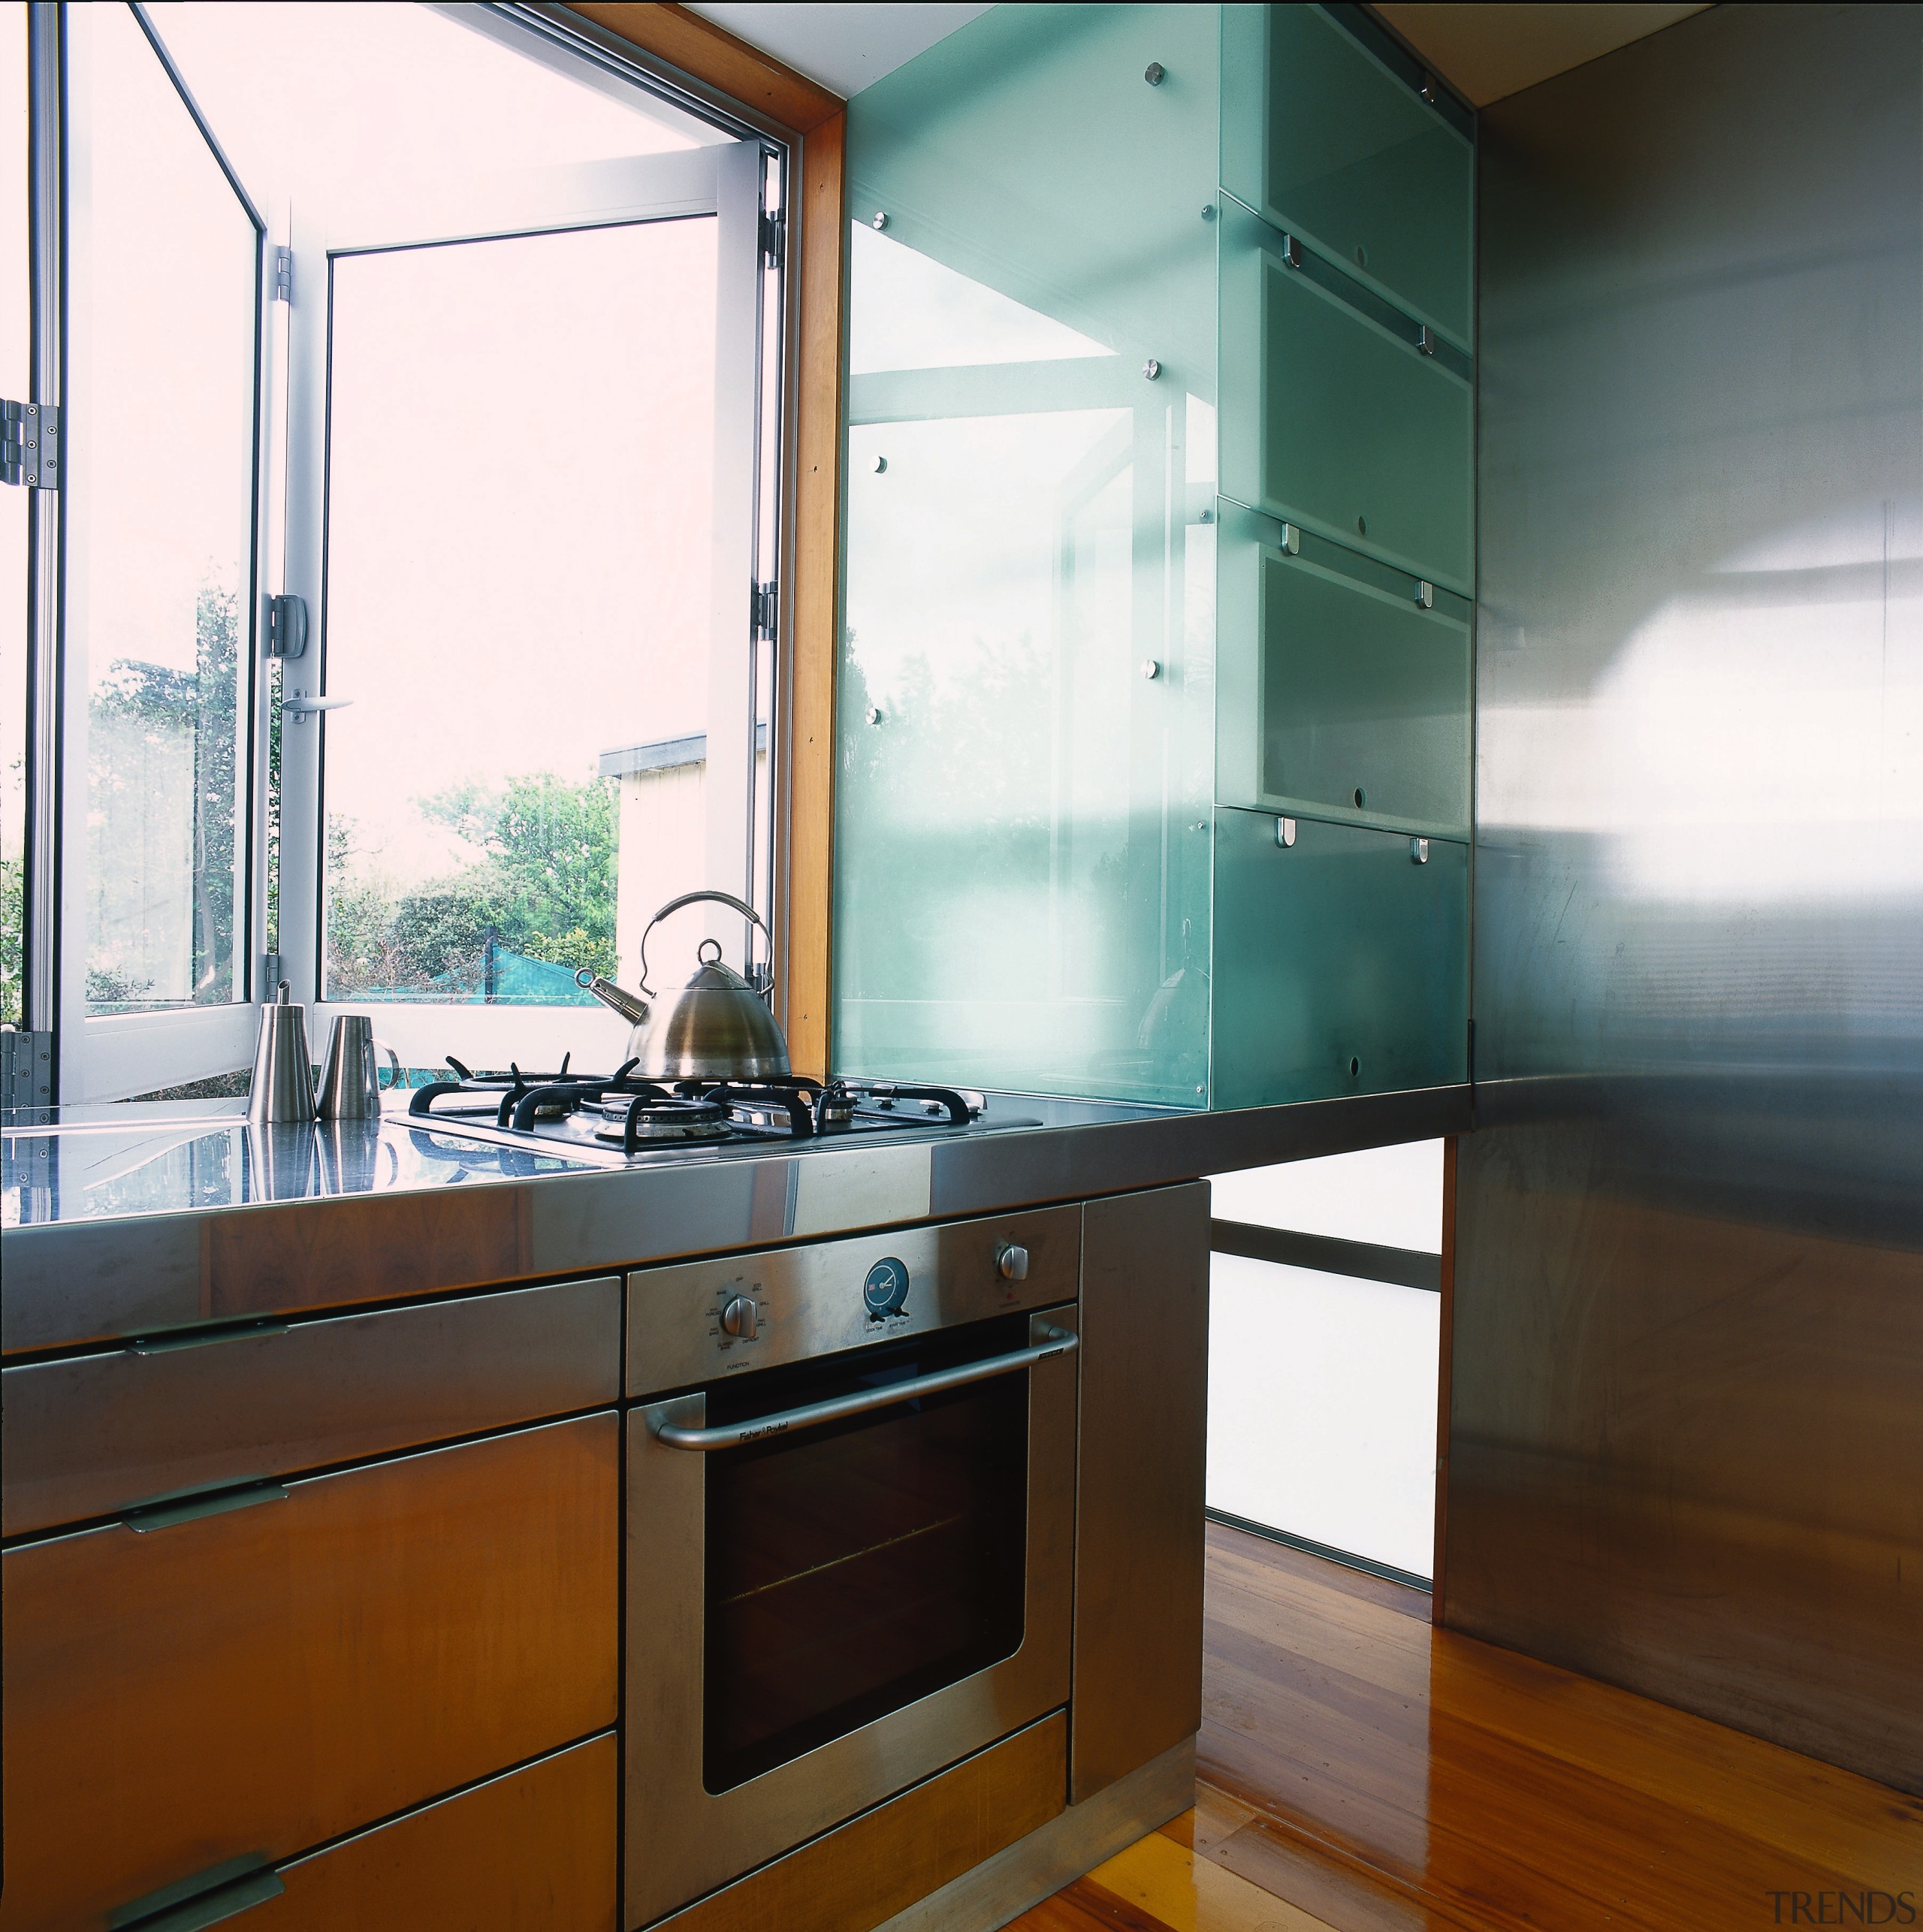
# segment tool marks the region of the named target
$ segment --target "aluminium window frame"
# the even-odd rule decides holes
[[[205,117],[143,6],[129,0],[128,12],[254,232],[254,365],[246,611],[237,667],[234,973],[237,997],[223,1002],[113,1015],[88,1013],[87,746],[89,696],[84,604],[77,611],[71,575],[86,516],[68,495],[84,477],[84,463],[63,459],[61,491],[35,493],[44,512],[49,494],[59,494],[55,542],[35,550],[32,591],[35,605],[35,771],[31,783],[28,859],[34,919],[28,957],[28,998],[54,1037],[55,1093],[61,1104],[116,1100],[196,1080],[250,1061],[259,989],[255,964],[260,829],[252,808],[261,738],[257,728],[259,605],[267,533],[261,503],[266,466],[268,309],[271,297],[267,221]],[[84,106],[76,109],[69,7],[37,0],[32,60],[36,212],[47,210],[34,237],[37,336],[42,291],[52,291],[55,308],[46,325],[59,344],[58,395],[65,428],[77,375],[83,389],[86,370],[75,354],[71,315],[75,271],[74,221],[86,218],[70,192],[70,153],[87,136]],[[44,120],[55,120],[50,181],[40,178]]]
[[[277,346],[274,265],[278,248],[292,246],[291,219],[284,206],[266,216],[240,181],[140,6],[131,8],[202,137],[256,227],[256,348],[252,569],[237,787],[236,952],[243,996],[222,1006],[88,1018],[85,1011],[85,702],[65,633],[66,509],[58,491],[32,491],[30,521],[23,1023],[52,1049],[51,1097],[61,1104],[119,1099],[245,1067],[251,1059],[255,1007],[271,995],[290,950],[286,864],[293,842],[282,777],[278,950],[263,952],[267,928],[267,753],[274,704],[262,612],[265,595],[291,583],[295,544],[289,447],[300,429],[303,388]],[[764,300],[758,185],[754,285],[734,312],[754,332],[756,385],[744,401],[747,569],[731,569],[726,601],[738,605],[737,684],[746,695],[738,744],[711,733],[711,772],[729,759],[738,767],[745,822],[707,855],[710,874],[758,907],[777,937],[775,971],[785,981],[789,721],[799,276],[793,272],[802,135],[559,5],[437,5],[535,59],[576,74],[584,61],[614,86],[633,86],[714,125],[741,145],[693,151],[735,154],[759,176],[771,163],[787,243],[767,270],[779,278],[772,304]],[[32,375],[35,397],[66,404],[66,153],[71,133],[63,0],[29,0]],[[318,794],[313,808],[315,900],[309,974],[318,967],[323,861]],[[776,635],[763,639],[753,620],[753,587],[777,585]],[[311,599],[316,622],[305,663],[324,663],[325,599]],[[289,521],[284,545],[272,526],[276,472]],[[756,729],[769,746],[764,790],[753,783]],[[297,263],[286,345],[294,350],[301,267]],[[764,346],[760,335],[770,310],[779,320],[780,342]],[[758,692],[771,693],[771,714],[757,720]],[[318,1045],[329,1016],[315,1013],[311,1035]],[[764,448],[764,424],[775,427],[779,447]],[[506,1008],[524,1015],[572,1009]]]

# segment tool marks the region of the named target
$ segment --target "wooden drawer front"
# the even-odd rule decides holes
[[[285,1891],[234,1921],[235,1932],[612,1932],[615,1918],[616,1796],[620,1757],[616,1739],[608,1734],[403,1818],[280,1871]]]
[[[1067,1721],[1058,1712],[959,1763],[661,1922],[663,1932],[867,1932],[1049,1821],[1066,1808]]]
[[[611,1402],[618,1396],[622,1288],[610,1277],[279,1327],[188,1331],[107,1354],[12,1368],[0,1374],[5,1444],[0,1526],[9,1537],[106,1514],[180,1490],[318,1467]]]
[[[0,1908],[5,1930],[102,1925],[116,1908],[238,1857],[279,1859],[613,1725],[617,1713],[617,1419],[605,1413],[293,1484],[284,1497],[141,1533],[119,1524],[11,1550],[0,1561],[4,1619],[6,1882]]]

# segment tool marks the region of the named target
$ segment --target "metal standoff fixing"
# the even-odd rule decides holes
[[[1143,362],[1142,373],[1146,379],[1152,382],[1158,379],[1162,370],[1162,367],[1158,360],[1151,358]]]
[[[1144,70],[1144,80],[1152,86],[1159,86],[1166,77],[1166,70],[1160,62],[1152,62]]]

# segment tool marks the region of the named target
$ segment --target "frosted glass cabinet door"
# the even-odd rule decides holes
[[[1425,354],[1416,344],[1417,328],[1310,256],[1290,267],[1278,233],[1230,206],[1223,226],[1222,367],[1223,394],[1254,402],[1224,412],[1221,454],[1225,494],[1467,595],[1472,593],[1473,392],[1465,361],[1454,352]]]
[[[1469,831],[1471,665],[1468,605],[1446,592],[1432,593],[1436,608],[1423,608],[1410,580],[1377,567],[1369,582],[1366,562],[1304,535],[1294,555],[1279,548],[1261,552],[1259,562],[1260,802],[1464,838]]]
[[[1224,186],[1236,196],[1466,349],[1472,345],[1473,143],[1453,101],[1431,104],[1418,93],[1419,76],[1396,74],[1321,6],[1279,5],[1224,8]]]
[[[1293,847],[1278,844],[1275,814],[1226,809],[1215,812],[1212,1107],[1221,1109],[1455,1083],[1467,1077],[1468,850],[1465,844],[1432,839],[1418,865],[1408,836],[1297,819]]]

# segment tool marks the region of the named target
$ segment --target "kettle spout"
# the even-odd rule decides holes
[[[575,974],[575,984],[591,993],[596,998],[637,1027],[647,1023],[652,1010],[648,1001],[584,968]]]

